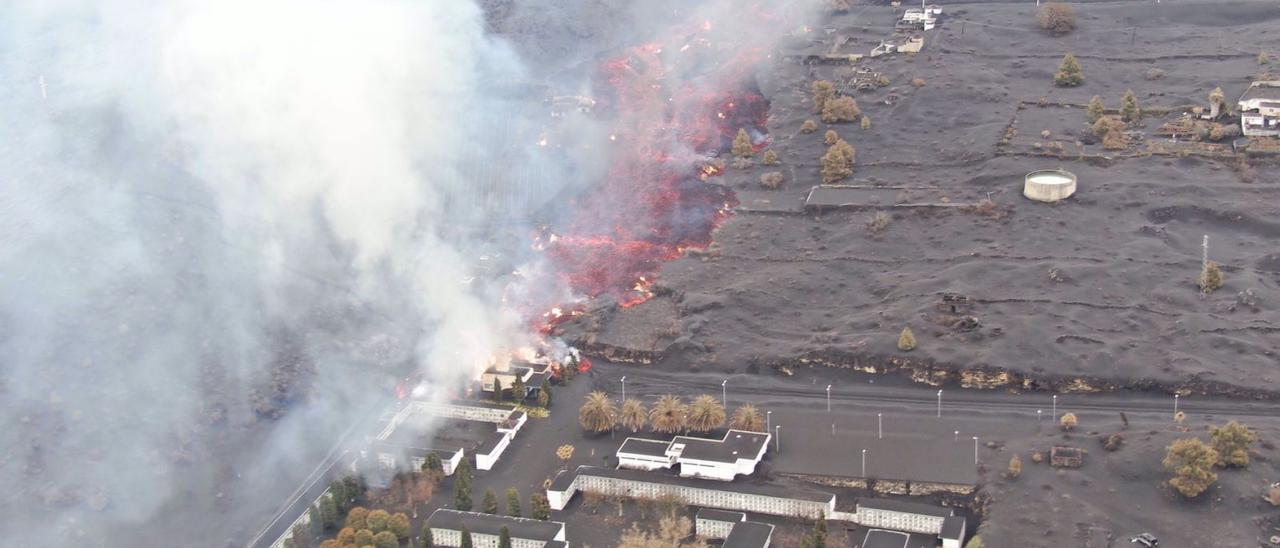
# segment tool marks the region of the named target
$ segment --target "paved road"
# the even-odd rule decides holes
[[[271,521],[264,525],[246,545],[247,548],[267,548],[291,527],[294,522],[308,509],[310,505],[327,487],[351,461],[366,435],[372,435],[379,426],[378,419],[382,412],[390,408],[392,400],[388,397],[368,407],[364,413],[357,414],[351,425],[337,440],[325,457],[313,467],[295,491],[289,495],[277,512],[273,513]],[[305,464],[300,464],[299,469],[305,469]]]
[[[749,394],[754,402],[771,401],[782,403],[809,400],[827,400],[826,385],[832,384],[830,396],[833,405],[882,408],[886,406],[903,407],[926,411],[936,408],[938,389],[911,383],[892,377],[852,373],[846,370],[836,370],[801,373],[801,378],[788,378],[767,374],[742,374],[684,373],[633,366],[599,364],[595,384],[609,387],[611,393],[621,393],[621,377],[626,375],[628,396],[650,398],[669,392],[678,394],[707,393],[720,397],[722,380],[727,380],[728,404],[733,405],[734,394]],[[1053,395],[1041,392],[1013,393],[1003,390],[974,390],[944,387],[942,399],[944,409],[959,409],[968,411],[1017,410],[1032,414],[1040,408],[1048,415],[1053,407]],[[1074,393],[1058,395],[1058,409],[1069,406],[1072,410],[1134,414],[1173,414],[1174,397],[1148,393],[1120,392],[1094,394]],[[1208,397],[1185,397],[1178,400],[1179,409],[1190,413],[1228,417],[1280,417],[1280,403],[1275,402]]]

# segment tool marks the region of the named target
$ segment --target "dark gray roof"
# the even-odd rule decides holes
[[[755,522],[742,522],[734,525],[723,544],[723,548],[764,548],[768,546],[774,527],[773,525]]]
[[[700,508],[696,515],[696,520],[704,520],[728,522],[741,522],[745,520],[745,514],[740,512],[735,512],[709,508]]]
[[[543,548],[567,548],[567,542],[553,540],[546,543]]]
[[[862,508],[875,509],[940,517],[949,517],[953,515],[953,510],[941,506],[888,499],[872,498],[858,500],[857,507]]]
[[[737,492],[786,499],[792,499],[823,503],[830,503],[836,495],[826,492],[788,487],[774,484],[760,483],[739,480],[730,482],[680,477],[668,472],[653,471],[649,472],[635,470],[607,468],[583,465],[572,471],[563,471],[553,480],[550,491],[564,491],[571,485],[577,475],[586,475],[661,484],[670,484],[717,491]]]
[[[486,438],[484,442],[479,445],[476,450],[477,453],[487,455],[491,453],[506,436],[506,433],[495,431]]]
[[[715,462],[733,463],[740,458],[754,459],[769,440],[768,434],[734,430],[729,430],[722,440],[679,436],[671,440],[673,444],[684,444],[684,450],[679,454],[681,458]]]
[[[464,528],[473,533],[499,535],[502,527],[507,527],[511,537],[525,539],[547,541],[554,539],[565,526],[562,522],[547,521],[471,512],[465,512],[448,509],[436,509],[426,521],[431,528],[460,531]]]
[[[670,444],[670,442],[643,439],[639,438],[628,438],[620,447],[618,453],[627,453],[650,456],[663,457]]]
[[[908,533],[878,529],[869,530],[860,548],[906,548],[910,536]]]
[[[1259,85],[1251,85],[1241,96],[1239,101],[1243,101],[1260,98],[1271,98],[1280,99],[1280,85],[1267,85],[1271,82],[1258,82]]]
[[[966,519],[961,516],[950,516],[944,519],[940,533],[940,537],[944,539],[962,540],[965,533],[966,525]]]

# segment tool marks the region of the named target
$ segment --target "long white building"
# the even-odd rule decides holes
[[[722,439],[717,439],[677,436],[669,442],[632,437],[625,440],[616,453],[620,467],[639,470],[670,469],[679,464],[679,474],[684,477],[692,477],[731,481],[738,475],[751,475],[765,454],[771,439],[770,434],[740,430],[729,430]]]
[[[538,520],[447,509],[437,509],[428,518],[426,524],[430,529],[433,545],[445,547],[461,547],[464,532],[470,535],[474,548],[498,548],[501,531],[505,526],[511,540],[512,548],[547,548],[567,546],[565,524],[561,522]]]

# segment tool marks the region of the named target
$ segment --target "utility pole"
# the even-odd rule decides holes
[[[866,455],[867,451],[865,448],[861,450],[862,458],[862,478],[866,479]]]
[[[625,387],[626,377],[625,375],[621,377],[622,395],[622,402],[624,402],[625,404],[626,398],[626,392]]]
[[[1056,394],[1052,396],[1053,408],[1052,414],[1053,422],[1055,423],[1057,422],[1056,407],[1057,396]]]
[[[939,389],[937,392],[937,417],[941,417],[941,412],[942,398],[943,390]]]
[[[727,407],[727,378],[722,381],[722,404]]]
[[[1178,412],[1179,394],[1175,393],[1174,396],[1174,405],[1173,412],[1175,417],[1176,417]]]
[[[766,414],[766,432],[771,429],[771,417],[772,411],[767,411]]]
[[[883,439],[882,413],[877,413],[878,425],[878,439]]]
[[[827,408],[827,412],[830,413],[831,409],[831,389],[832,385],[828,384],[826,388]]]
[[[781,425],[778,425],[774,427],[775,429],[775,451],[780,452],[780,431]]]
[[[975,465],[978,465],[978,437],[975,436],[972,438],[974,442],[974,459]]]

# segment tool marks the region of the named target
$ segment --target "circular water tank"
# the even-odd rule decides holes
[[[1075,174],[1062,170],[1040,170],[1028,173],[1025,177],[1024,184],[1024,195],[1030,199],[1045,202],[1056,202],[1068,198],[1076,192],[1077,180]]]

